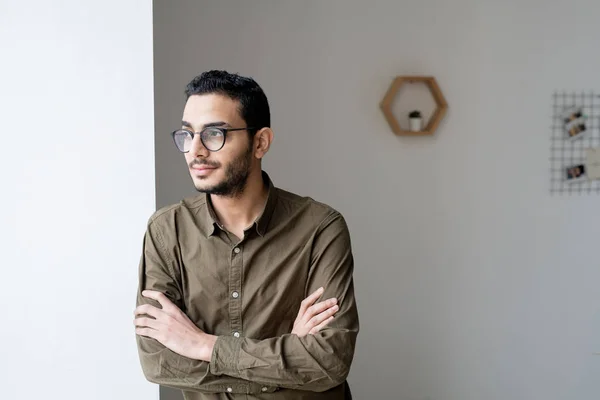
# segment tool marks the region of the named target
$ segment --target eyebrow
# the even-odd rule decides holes
[[[203,128],[212,127],[216,127],[229,125],[226,122],[222,121],[215,121],[217,122],[212,122],[204,124],[203,127]],[[186,121],[182,121],[182,126],[193,128],[191,123],[190,123]]]

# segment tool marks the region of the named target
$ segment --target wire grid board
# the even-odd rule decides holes
[[[558,91],[553,94],[553,115],[550,156],[551,169],[550,180],[550,191],[551,195],[576,194],[600,194],[600,181],[584,180],[569,183],[566,179],[566,167],[585,163],[585,149],[592,147],[600,147],[600,132],[599,128],[600,108],[600,95],[592,91],[588,92],[574,92]],[[586,136],[572,141],[568,140],[565,130],[564,115],[565,110],[574,107],[582,108],[583,114],[587,115],[586,124],[588,132]]]

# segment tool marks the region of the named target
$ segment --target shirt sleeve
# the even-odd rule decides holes
[[[178,389],[210,393],[238,393],[253,394],[271,392],[275,389],[241,379],[229,376],[218,376],[211,373],[207,362],[188,358],[180,355],[170,350],[154,339],[136,335],[137,348],[142,370],[147,380],[154,383]],[[160,309],[160,303],[141,295],[142,291],[148,289],[162,292],[185,313],[182,292],[178,279],[180,266],[168,252],[159,226],[150,219],[143,241],[143,250],[139,267],[139,283],[137,292],[136,305],[151,304]]]
[[[326,218],[320,226],[314,241],[308,283],[306,291],[307,295],[322,286],[324,287],[323,299],[336,297],[340,308],[332,322],[317,334],[300,337],[292,334],[261,340],[223,336],[219,336],[214,346],[210,367],[212,373],[220,376],[225,375],[235,377],[262,384],[284,388],[320,392],[326,391],[345,382],[352,363],[359,326],[357,307],[354,294],[353,275],[353,258],[349,232],[344,219],[337,211]]]

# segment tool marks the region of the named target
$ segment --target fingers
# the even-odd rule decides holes
[[[332,321],[333,321],[334,317],[332,316],[331,316],[325,320],[318,325],[312,328],[309,332],[309,334],[314,334],[318,333],[318,332]]]
[[[155,319],[143,317],[138,318],[134,319],[134,325],[139,328],[150,328],[158,331],[160,324],[161,326],[160,322]]]
[[[300,316],[304,315],[304,314],[308,308],[308,307],[312,306],[317,299],[321,296],[325,288],[321,287],[318,289],[301,302],[299,313]]]
[[[316,327],[317,326],[332,316],[339,310],[339,306],[337,304],[332,306],[317,314],[315,314],[308,320],[307,324],[312,330],[312,327]]]
[[[318,332],[330,323],[333,319],[334,314],[339,311],[338,300],[334,297],[314,304],[324,293],[324,288],[321,287],[314,292],[310,294],[307,298],[302,301],[298,315],[294,323],[292,333],[302,337],[309,334]]]
[[[157,291],[147,290],[142,291],[142,296],[152,299],[158,302],[162,308],[158,308],[150,304],[144,304],[136,307],[134,314],[137,318],[134,319],[135,331],[137,335],[148,337],[158,340],[161,333],[160,327],[165,324],[165,318],[172,318],[167,311],[177,308],[163,293]],[[146,316],[139,317],[144,314]]]
[[[307,321],[322,312],[338,304],[336,298],[331,298],[321,302],[320,302],[308,308],[304,316]]]
[[[173,306],[173,303],[161,292],[150,290],[146,290],[142,291],[142,296],[152,299],[157,300],[155,301],[159,302],[163,309],[169,308],[169,307]]]
[[[303,336],[306,334],[314,334],[318,332],[330,323],[333,319],[336,312],[340,310],[337,304],[337,299],[333,298],[316,304],[316,305],[309,307],[303,317],[296,322],[301,328],[296,330]]]
[[[159,318],[158,317],[161,312],[161,310],[149,304],[139,305],[135,310],[134,313],[135,316],[142,315],[146,314],[155,318]]]
[[[150,328],[141,328],[137,327],[135,330],[136,334],[142,336],[148,337],[150,338],[157,339],[157,337],[158,331]]]

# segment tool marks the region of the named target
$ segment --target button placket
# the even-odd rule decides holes
[[[229,301],[230,321],[230,326],[233,333],[234,337],[240,337],[242,330],[242,326],[241,313],[242,309],[241,304],[242,297],[241,288],[243,257],[242,248],[238,245],[231,250],[231,261],[229,287],[230,297]]]

